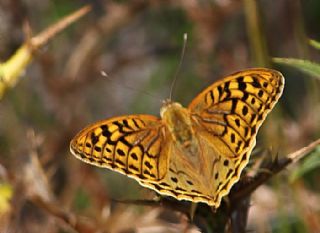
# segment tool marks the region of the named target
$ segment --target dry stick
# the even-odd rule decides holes
[[[31,197],[30,198],[30,199],[34,204],[42,209],[46,210],[48,213],[57,218],[61,220],[71,227],[71,228],[80,233],[91,233],[98,232],[98,230],[97,225],[93,219],[90,219],[86,218],[86,221],[80,221],[80,217],[74,214],[63,209],[56,203],[51,202],[43,200],[44,199],[39,196],[35,195]]]
[[[91,9],[91,6],[84,6],[75,12],[63,18],[55,24],[51,26],[31,39],[29,43],[30,43],[33,48],[37,48],[44,45],[52,38],[57,34],[63,30],[68,26],[73,23],[81,17],[88,13]]]
[[[297,162],[301,159],[303,158],[316,148],[316,147],[320,145],[320,139],[319,139],[315,141],[314,141],[307,146],[300,149],[286,156],[285,158],[277,159],[273,162],[264,168],[264,169],[268,169],[268,172],[262,172],[252,178],[252,180],[247,183],[245,188],[231,194],[230,197],[231,202],[235,203],[251,194],[253,191],[272,177],[281,171],[289,165]]]
[[[43,199],[41,196],[35,195],[29,198],[33,201],[33,203],[50,213],[52,215],[62,220],[69,225],[73,227],[76,225],[76,216],[73,214],[61,209],[61,208],[58,207],[59,205],[54,204],[44,200]]]
[[[48,41],[72,23],[73,23],[81,17],[88,13],[91,9],[91,6],[86,6],[73,13],[63,18],[58,22],[54,25],[50,26],[42,32],[26,41],[6,62],[0,64],[0,100],[4,94],[4,93],[7,88],[12,87],[18,82],[24,71],[33,59],[34,52],[48,43]]]

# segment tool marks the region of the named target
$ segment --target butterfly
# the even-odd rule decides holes
[[[231,188],[239,179],[242,171],[248,163],[251,152],[256,142],[256,136],[259,128],[282,94],[284,86],[284,78],[280,72],[274,70],[262,68],[252,68],[232,74],[214,83],[204,90],[185,108],[179,103],[168,100],[164,101],[160,111],[161,118],[151,115],[128,115],[110,118],[90,125],[77,134],[70,143],[70,149],[73,155],[84,162],[116,171],[135,179],[143,186],[154,190],[160,194],[170,196],[180,200],[206,203],[215,208],[219,207],[222,197],[228,194]]]

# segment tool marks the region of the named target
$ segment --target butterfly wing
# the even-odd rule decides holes
[[[113,118],[101,121],[89,126],[76,135],[70,143],[70,149],[73,155],[84,162],[101,167],[105,167],[127,175],[137,180],[144,180],[155,181],[164,177],[167,171],[168,158],[166,150],[166,144],[162,130],[163,126],[160,120],[156,117],[149,115],[131,115]]]
[[[197,96],[188,107],[192,115],[194,129],[201,144],[203,156],[207,160],[211,167],[211,177],[212,183],[211,192],[216,193],[212,203],[215,205],[220,203],[220,199],[230,191],[232,185],[238,181],[241,172],[248,162],[250,154],[256,142],[256,135],[259,128],[268,114],[281,96],[284,85],[284,78],[278,71],[262,68],[250,69],[235,73],[211,85]],[[208,155],[208,151],[215,152]]]

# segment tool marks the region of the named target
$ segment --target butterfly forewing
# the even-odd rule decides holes
[[[78,158],[86,162],[97,166],[109,168],[132,177],[138,180],[145,179],[153,181],[161,179],[166,174],[168,159],[166,150],[166,143],[161,129],[163,126],[158,118],[150,115],[133,115],[113,118],[96,123],[84,129],[71,141],[70,148],[72,153]]]

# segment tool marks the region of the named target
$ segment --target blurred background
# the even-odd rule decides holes
[[[284,94],[260,130],[257,139],[257,149],[252,158],[259,157],[265,151],[281,157],[306,145],[320,136],[320,89],[319,77],[313,77],[302,72],[298,69],[273,62],[273,57],[288,57],[308,60],[320,63],[320,51],[307,44],[309,39],[320,41],[320,0],[257,0],[235,1],[231,0],[139,1],[117,1],[95,0],[90,1],[34,0],[0,0],[0,60],[5,62],[28,38],[23,26],[27,21],[34,35],[86,4],[92,4],[92,11],[54,37],[47,45],[35,52],[33,61],[15,87],[7,90],[0,103],[0,232],[199,232],[198,227],[190,223],[183,214],[159,207],[149,207],[115,203],[112,198],[125,200],[140,199],[150,200],[156,196],[154,192],[139,186],[137,182],[117,173],[88,165],[76,159],[69,151],[69,143],[73,136],[85,126],[98,120],[114,116],[136,113],[159,115],[162,100],[168,98],[171,84],[180,59],[184,33],[188,33],[187,47],[172,99],[186,106],[203,89],[217,80],[231,73],[251,67],[269,67],[281,71],[286,79]],[[294,164],[257,190],[252,197],[247,229],[253,232],[320,232],[320,192],[319,149],[304,161]],[[101,75],[103,70],[109,77]]]

